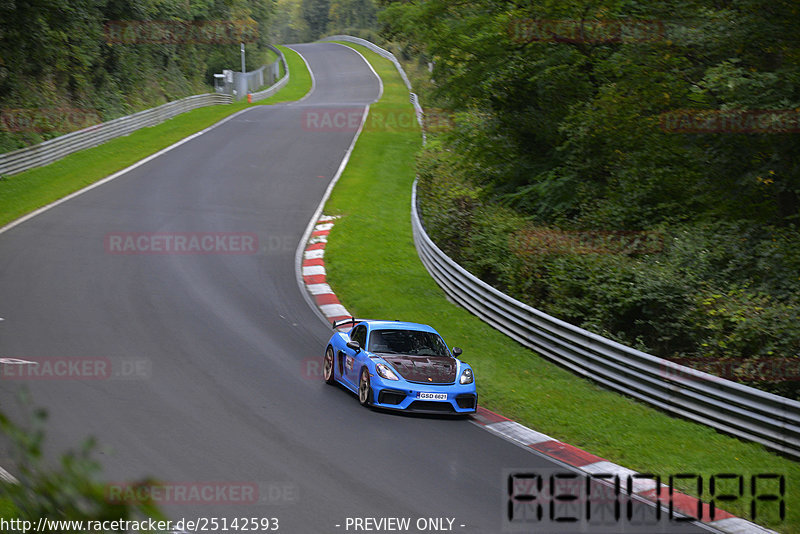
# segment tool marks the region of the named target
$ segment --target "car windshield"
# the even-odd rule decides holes
[[[370,331],[368,351],[373,352],[431,356],[450,356],[449,352],[445,344],[437,334],[429,332],[414,330],[384,329]]]

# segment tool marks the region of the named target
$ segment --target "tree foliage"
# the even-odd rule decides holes
[[[373,0],[331,0],[329,12],[329,31],[334,32],[346,31],[349,29],[372,29],[376,27],[377,21],[377,9]]]
[[[302,0],[277,0],[274,14],[270,30],[270,34],[275,42],[291,44],[289,43],[296,43],[311,41],[311,32],[308,23],[303,14],[303,5]]]
[[[625,1],[508,3],[484,0],[457,3],[435,0],[421,3],[392,2],[381,15],[391,32],[413,43],[435,62],[436,99],[458,110],[481,110],[480,121],[470,120],[454,134],[453,144],[463,143],[472,164],[486,173],[479,182],[491,184],[494,196],[550,223],[556,217],[630,227],[679,218],[715,215],[738,220],[744,214],[755,221],[782,225],[797,221],[800,174],[794,162],[798,160],[797,125],[794,132],[761,134],[674,133],[661,129],[662,114],[676,110],[800,110],[800,96],[797,83],[800,44],[793,35],[800,22],[800,9],[795,1],[736,0],[723,3],[724,7],[712,10],[706,2],[682,0],[654,3],[634,3]],[[656,22],[647,41],[623,34],[619,42],[589,32],[584,40],[553,37],[545,40],[526,40],[525,22],[540,26],[554,20],[609,27],[611,22],[631,26],[636,21]],[[548,202],[551,192],[565,189],[575,192],[570,202]],[[631,192],[649,201],[647,211],[628,201]],[[675,209],[689,204],[696,209]]]
[[[35,525],[41,517],[53,521],[115,521],[128,520],[141,521],[149,517],[158,521],[166,518],[151,500],[143,499],[133,503],[115,502],[108,498],[106,486],[96,478],[101,468],[93,457],[96,447],[92,440],[87,440],[79,450],[64,453],[56,464],[47,460],[43,453],[46,415],[44,411],[38,410],[29,414],[29,422],[25,425],[17,424],[0,412],[0,433],[8,444],[16,481],[0,480],[0,519],[28,521]],[[148,485],[153,481],[141,481],[140,484]],[[64,528],[58,532],[74,532]]]
[[[344,33],[360,36],[374,37],[377,26],[377,8],[374,0],[277,0],[276,13],[272,31],[278,42],[301,42],[312,41],[331,34]]]
[[[327,29],[329,20],[330,0],[302,0],[302,9],[303,17],[308,25],[311,37],[314,39],[322,37]]]
[[[793,0],[733,0],[711,3],[699,0],[636,1],[624,0],[534,0],[523,2],[429,0],[425,2],[382,1],[384,35],[406,53],[433,63],[431,90],[422,96],[428,105],[452,109],[455,127],[429,146],[419,163],[426,222],[447,250],[483,278],[552,313],[635,346],[667,357],[704,356],[711,358],[800,358],[800,329],[798,325],[800,189],[800,39],[800,6]],[[508,240],[517,232],[541,228],[594,232],[656,230],[667,237],[659,254],[520,254]],[[759,113],[778,122],[751,122]],[[761,129],[745,131],[742,124],[761,125]]]
[[[258,35],[254,42],[248,44],[247,67],[251,69],[262,65],[268,40],[271,4],[257,0],[200,0],[189,2],[177,0],[37,0],[28,2],[0,2],[0,108],[5,114],[0,129],[0,153],[65,132],[58,129],[18,130],[8,116],[20,110],[41,110],[74,109],[95,113],[100,120],[106,120],[189,95],[208,91],[213,73],[226,68],[239,68],[239,44],[224,39],[217,43],[192,42],[123,44],[106,38],[106,24],[115,21],[165,22],[189,24],[245,22],[258,24]]]

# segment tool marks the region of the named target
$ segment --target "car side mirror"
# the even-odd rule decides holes
[[[461,348],[457,347],[453,347],[452,352],[455,357],[456,357],[460,356],[463,352]]]
[[[356,341],[352,340],[346,343],[346,346],[351,349],[357,352],[361,350],[360,344]]]

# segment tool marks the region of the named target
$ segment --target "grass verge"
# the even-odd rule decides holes
[[[233,104],[204,107],[177,116],[156,126],[141,129],[93,148],[74,153],[49,165],[0,179],[0,227],[30,212],[91,184],[140,160],[249,106],[246,102],[237,102]],[[288,84],[275,95],[253,105],[272,104],[300,99],[311,89],[311,77],[304,62],[297,53],[285,47],[280,47],[286,56],[291,74]]]
[[[385,121],[372,122],[368,119],[346,169],[326,205],[325,214],[342,216],[332,230],[326,250],[327,279],[347,308],[358,316],[415,321],[430,324],[440,331],[447,342],[464,348],[464,358],[475,368],[480,404],[530,427],[639,472],[658,474],[666,484],[670,475],[689,473],[703,476],[703,499],[709,499],[709,476],[728,472],[744,477],[745,495],[733,502],[717,503],[719,507],[751,520],[749,485],[752,475],[775,472],[786,476],[786,518],[780,521],[777,502],[758,501],[756,522],[785,533],[800,533],[800,508],[792,506],[800,496],[800,465],[754,444],[718,433],[713,429],[672,417],[622,395],[612,393],[545,360],[448,301],[418,259],[413,241],[409,215],[415,156],[422,144],[417,127],[394,127]],[[360,46],[343,43],[364,54],[384,81],[384,96],[369,112],[383,118],[404,109],[413,117],[413,109],[408,102],[408,93],[392,63]],[[675,486],[697,496],[696,482]],[[724,487],[724,493],[737,493],[732,483]],[[758,492],[764,494],[777,489],[775,484]]]

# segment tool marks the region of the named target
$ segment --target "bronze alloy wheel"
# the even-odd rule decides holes
[[[370,377],[368,369],[364,367],[361,372],[358,391],[359,401],[363,406],[369,406],[371,402],[372,393],[370,383]]]
[[[334,355],[332,347],[329,346],[326,351],[324,358],[323,365],[323,378],[327,384],[335,384],[334,371]]]

